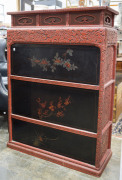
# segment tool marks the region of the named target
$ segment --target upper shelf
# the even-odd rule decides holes
[[[7,12],[9,13],[7,14],[12,16],[12,26],[20,27],[21,26],[27,27],[34,26],[38,26],[36,27],[43,26],[74,26],[72,25],[81,26],[106,26],[113,27],[114,25],[114,16],[118,14],[118,12],[109,7],[105,6],[99,6],[97,7],[89,7],[75,8],[67,9],[47,10],[39,10],[29,11],[11,12]]]

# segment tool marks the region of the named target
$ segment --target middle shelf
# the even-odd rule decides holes
[[[97,131],[98,111],[98,107],[99,91],[95,90],[83,89],[68,87],[58,86],[46,84],[42,84],[38,83],[25,81],[11,80],[12,94],[12,113],[18,115],[36,119],[53,123],[70,127],[84,130],[89,131],[96,133]]]

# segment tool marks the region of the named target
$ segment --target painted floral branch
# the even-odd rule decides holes
[[[68,57],[66,56],[70,56],[71,57],[73,53],[73,50],[69,49],[67,49],[65,53],[62,56],[62,58],[60,57],[58,51],[54,57],[55,58],[51,60],[53,61],[50,61],[46,58],[39,59],[35,59],[34,55],[33,58],[29,59],[30,61],[31,59],[32,66],[34,66],[39,65],[42,69],[44,71],[48,71],[46,70],[51,69],[52,73],[53,72],[55,71],[57,66],[60,66],[68,70],[69,71],[77,69],[78,67],[73,64],[75,63],[71,64],[71,60],[66,58]]]
[[[48,104],[47,101],[43,101],[39,98],[36,99],[36,103],[37,102],[39,106],[38,110],[37,114],[38,112],[39,119],[43,120],[44,118],[49,117],[53,115],[57,116],[55,117],[60,117],[60,118],[64,117],[64,111],[66,111],[66,107],[70,104],[71,104],[70,97],[70,95],[68,98],[64,99],[61,97],[59,97],[58,102],[50,101]]]
[[[54,138],[46,137],[45,134],[41,133],[37,130],[34,128],[35,135],[32,140],[34,146],[38,146],[43,145],[48,141],[55,141],[59,138],[57,137]]]

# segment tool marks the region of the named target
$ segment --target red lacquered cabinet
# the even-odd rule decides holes
[[[12,148],[25,153],[48,160],[61,165],[86,173],[96,176],[100,176],[108,162],[111,156],[111,140],[112,120],[113,102],[115,78],[116,50],[117,34],[114,28],[114,16],[119,13],[108,7],[88,7],[84,8],[54,10],[33,11],[23,12],[14,12],[8,13],[12,19],[12,28],[8,30],[8,40],[7,44],[8,48],[8,77],[9,85],[8,89],[9,93],[9,138],[8,147]]]

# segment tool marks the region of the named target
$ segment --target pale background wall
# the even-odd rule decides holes
[[[7,12],[12,11],[16,11],[17,10],[16,1],[17,0],[0,0],[0,4],[4,5],[4,20],[2,24],[5,25],[3,24],[7,25],[11,23],[11,17],[7,15]],[[2,20],[2,17],[0,17],[0,20]]]

